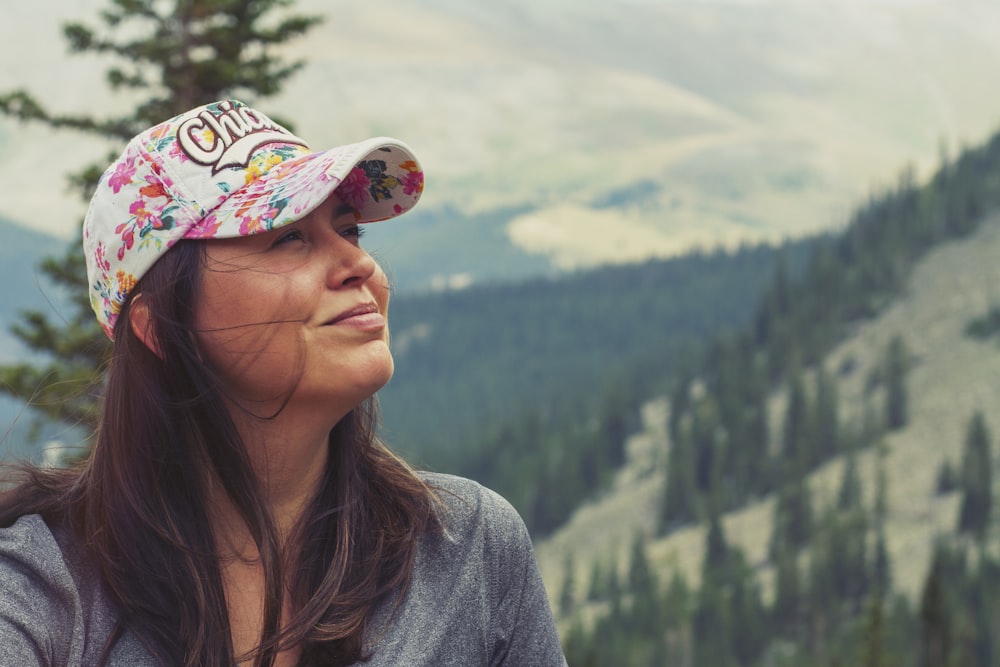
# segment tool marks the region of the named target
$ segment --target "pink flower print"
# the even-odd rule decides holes
[[[132,179],[136,172],[136,168],[134,160],[128,160],[119,163],[114,171],[108,179],[108,186],[112,188],[115,194],[119,193],[122,187],[131,183]]]
[[[187,154],[182,150],[178,141],[174,141],[171,145],[167,154],[170,158],[180,162],[185,162],[189,160]]]
[[[398,215],[405,211],[402,206],[398,204],[394,204],[393,209],[395,214]]]
[[[141,199],[138,199],[130,205],[129,212],[135,216],[134,221],[134,225],[141,227],[145,227],[147,225],[147,221],[152,217],[152,212],[147,209],[145,200]]]
[[[409,195],[418,194],[422,193],[424,184],[424,175],[422,171],[411,171],[405,175],[402,181],[404,194]]]
[[[123,261],[125,252],[133,247],[134,243],[134,226],[130,226],[121,237],[123,242],[117,253],[117,257],[119,261]]]
[[[256,214],[245,215],[241,220],[239,231],[241,235],[248,235],[268,231],[272,228],[272,224],[274,220],[281,211],[274,207],[270,207]]]
[[[98,242],[94,252],[96,265],[105,276],[110,270],[110,263],[106,258],[106,249],[103,242]]]
[[[255,218],[251,216],[244,216],[241,221],[239,229],[240,236],[245,236],[259,230],[257,229],[259,221],[259,218]]]
[[[220,218],[213,212],[189,229],[183,238],[200,238],[205,239],[210,238],[214,238],[221,224]]]
[[[370,187],[371,181],[365,172],[359,167],[355,167],[347,176],[337,189],[337,192],[343,200],[347,204],[358,210],[362,209],[367,202],[369,197],[368,188]]]

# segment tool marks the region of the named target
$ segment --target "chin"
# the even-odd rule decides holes
[[[358,403],[372,397],[388,383],[394,374],[394,361],[386,348],[386,353],[369,359],[364,368],[357,370],[352,383],[354,389],[353,393]]]

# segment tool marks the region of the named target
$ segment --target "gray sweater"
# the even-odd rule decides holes
[[[388,603],[377,611],[368,636],[377,640],[369,667],[493,666],[560,667],[566,665],[527,531],[515,510],[499,495],[471,481],[446,475],[424,474],[428,482],[442,492],[444,536],[426,538],[420,543],[408,594],[392,623],[388,623]],[[30,514],[0,532],[0,667],[63,666],[94,666],[118,617],[113,604],[106,596],[97,577],[83,563],[63,530],[53,533],[40,517]],[[156,664],[136,636],[128,632],[114,646],[108,667],[149,667]]]

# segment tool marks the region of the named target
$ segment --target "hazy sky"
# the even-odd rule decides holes
[[[379,134],[401,137],[416,147],[429,176],[425,207],[454,205],[471,211],[521,204],[535,209],[508,226],[514,242],[549,254],[562,265],[677,251],[698,243],[803,233],[837,224],[864,193],[889,183],[906,163],[932,166],[942,142],[953,145],[979,142],[1000,123],[1000,4],[993,0],[769,0],[729,2],[710,0],[512,0],[484,5],[467,0],[299,0],[297,11],[326,11],[329,20],[289,51],[310,64],[262,109],[293,119],[300,134],[319,149]],[[52,109],[98,114],[122,102],[103,89],[101,62],[67,55],[59,24],[69,18],[91,23],[105,0],[45,0],[39,3],[7,3],[0,27],[0,91],[24,86]],[[67,195],[64,174],[99,159],[106,147],[85,137],[0,121],[2,215],[33,228],[64,236],[74,234],[85,205]],[[645,193],[623,208],[600,204],[621,199],[621,192]]]

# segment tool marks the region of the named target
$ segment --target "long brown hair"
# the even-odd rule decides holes
[[[433,491],[376,437],[377,405],[371,398],[340,420],[329,435],[330,454],[323,485],[296,528],[294,561],[289,563],[248,456],[226,408],[220,384],[200,359],[191,325],[204,253],[201,242],[183,241],[159,259],[137,286],[117,321],[114,354],[107,371],[102,420],[92,452],[78,467],[59,470],[22,468],[20,483],[0,497],[0,525],[7,525],[25,513],[41,513],[49,523],[69,524],[120,611],[120,625],[105,647],[105,657],[120,633],[130,629],[164,665],[231,667],[240,656],[234,656],[219,557],[206,510],[208,500],[203,482],[206,469],[223,488],[255,540],[265,577],[263,630],[254,664],[268,667],[280,651],[295,645],[302,648],[301,665],[348,665],[365,658],[364,634],[376,607],[394,594],[401,601],[411,574],[418,536],[436,528]],[[139,293],[149,309],[158,349],[155,355],[132,333],[127,312]],[[282,631],[279,618],[287,581],[294,613]]]

